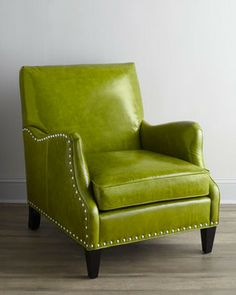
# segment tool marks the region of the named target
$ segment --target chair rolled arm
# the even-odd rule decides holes
[[[98,209],[91,192],[89,173],[83,151],[82,138],[76,133],[66,134],[62,132],[54,134],[48,134],[34,127],[23,128],[24,134],[27,184],[28,200],[30,204],[50,218],[73,238],[87,249],[91,249],[98,242],[99,236],[99,214]]]
[[[143,121],[140,132],[142,147],[145,149],[156,152],[179,158],[204,168],[203,151],[203,147],[202,130],[198,123],[189,121],[178,122],[174,122],[160,125],[153,126],[148,124],[147,122]]]

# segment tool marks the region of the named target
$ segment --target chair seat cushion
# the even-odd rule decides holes
[[[127,150],[125,151],[101,152],[87,154],[87,161],[91,179],[93,186],[94,195],[99,209],[103,211],[156,202],[194,197],[204,196],[209,194],[209,175],[207,170],[194,165],[182,160],[172,157],[144,150]]]

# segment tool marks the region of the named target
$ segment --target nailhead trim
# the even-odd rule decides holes
[[[215,222],[211,221],[208,225],[208,223],[196,225],[196,224],[191,226],[174,229],[163,231],[145,234],[138,236],[131,237],[118,239],[113,241],[103,242],[96,245],[97,247],[95,248],[103,248],[104,246],[116,244],[125,244],[128,242],[149,239],[158,236],[162,236],[183,231],[194,229],[211,226],[218,225],[217,221]],[[36,208],[39,212],[45,215],[46,217],[57,225],[68,234],[75,240],[87,248],[94,248],[96,246],[90,243],[90,245],[85,241],[78,236],[73,233],[66,228],[57,221],[51,217],[41,209],[34,204],[30,201],[27,202],[32,206]],[[69,148],[69,167],[71,167],[69,170],[71,176],[73,189],[76,196],[79,194],[78,189],[74,181],[74,177],[73,166],[71,160],[72,157],[71,152],[72,151],[71,144],[71,140],[68,140]],[[68,135],[62,133],[50,135],[39,139],[35,137],[29,129],[25,128],[22,130],[28,132],[33,139],[38,142],[44,141],[53,138],[64,137],[62,138],[68,139]],[[88,228],[87,221],[89,217],[85,216],[84,220],[86,221],[85,229],[87,233],[88,232]],[[85,203],[79,195],[79,200],[84,208]],[[83,210],[86,215],[87,211],[86,209]],[[86,235],[85,235],[88,240],[88,233]]]
[[[125,244],[128,242],[141,240],[145,240],[159,236],[163,236],[171,234],[176,233],[183,231],[187,231],[192,230],[197,228],[210,227],[208,226],[218,225],[218,222],[215,222],[211,221],[208,225],[208,223],[196,225],[196,224],[191,226],[174,229],[164,231],[166,232],[160,231],[159,233],[155,232],[154,233],[142,234],[138,236],[137,235],[133,237],[123,238],[100,243],[101,244],[97,244],[97,248],[102,248],[103,244],[104,246],[106,245],[121,244]]]
[[[27,128],[23,128],[23,132],[25,131],[29,133],[29,134],[35,141],[40,142],[45,141],[52,138],[63,137],[67,139],[68,137],[69,136],[63,133],[54,134],[46,136],[42,138],[38,138],[34,136],[32,132],[28,129]]]
[[[46,216],[49,220],[53,222],[60,228],[64,231],[75,240],[79,243],[86,245],[86,248],[94,248],[94,246],[93,244],[85,244],[87,243],[86,242],[79,238],[80,237],[76,235],[69,230],[61,224],[56,220],[50,216],[45,212],[33,203],[30,201],[28,201],[29,205],[33,207],[42,214]]]
[[[27,128],[23,128],[23,132],[27,132],[35,142],[40,142],[55,138],[61,138],[59,137],[66,139],[69,146],[68,149],[69,153],[68,155],[69,173],[72,183],[72,188],[74,192],[75,197],[79,199],[80,202],[82,207],[83,207],[82,210],[85,216],[84,218],[85,224],[84,228],[85,232],[85,240],[88,240],[88,224],[87,209],[85,208],[86,204],[85,200],[80,196],[79,195],[79,191],[76,184],[75,179],[75,174],[73,169],[73,165],[71,160],[72,156],[72,142],[69,138],[69,136],[63,133],[54,134],[46,136],[42,138],[38,138],[34,136],[32,132],[28,129]],[[93,247],[93,245],[88,245],[88,242],[83,240],[67,229],[65,227],[61,226],[63,229],[65,231],[74,238],[74,237],[82,243],[88,248],[89,247]],[[36,206],[32,203],[30,204],[35,207],[56,224],[60,224],[58,222],[54,220],[41,209]]]

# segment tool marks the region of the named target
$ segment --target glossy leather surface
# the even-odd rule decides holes
[[[162,235],[186,230],[186,227],[196,229],[218,225],[219,217],[219,203],[220,197],[218,187],[210,178],[204,167],[202,152],[202,132],[198,124],[191,122],[178,122],[153,127],[143,121],[142,105],[135,70],[133,64],[117,64],[115,65],[96,65],[37,67],[24,67],[20,74],[20,83],[22,103],[28,199],[29,204],[53,222],[62,230],[88,250],[92,250],[157,237]],[[110,200],[107,208],[117,208],[125,204],[129,207],[106,211],[99,210],[98,203],[94,178],[102,185],[114,186],[122,182],[139,182],[141,186],[124,189],[115,191],[119,196],[119,202]],[[181,182],[163,176],[170,174],[183,173],[186,169],[191,172],[191,177],[184,175],[185,180]],[[143,178],[151,179],[150,185],[143,187]],[[147,198],[153,204],[130,206],[137,203],[146,202]],[[157,179],[161,183],[159,188],[151,182]],[[200,194],[207,193],[207,197],[196,196],[196,192]],[[163,161],[167,155],[172,157],[170,161]],[[106,198],[113,194],[106,190]],[[170,200],[160,202],[161,198]],[[187,198],[189,193],[193,198]],[[125,157],[126,152],[130,157]]]
[[[204,196],[209,195],[209,183],[210,179],[207,170],[199,167],[188,162],[172,157],[144,150],[131,150],[127,151],[122,151],[93,153],[87,154],[87,161],[91,179],[93,186],[94,195],[100,210],[109,210],[148,203],[179,199],[191,197]]]
[[[89,189],[90,181],[86,163],[83,157],[83,148],[78,134],[74,134],[68,135],[72,144],[68,145],[68,140],[61,137],[53,137],[47,140],[40,141],[36,141],[32,138],[31,134],[40,140],[45,138],[46,134],[39,130],[31,127],[30,132],[24,132],[25,153],[27,180],[27,188],[28,200],[64,227],[64,231],[72,237],[79,237],[78,241],[84,246],[92,244],[97,244],[99,241],[99,214],[97,206]],[[73,168],[73,177],[70,173],[71,168]],[[74,182],[76,185],[76,191],[73,186]],[[72,176],[75,181],[72,181]]]
[[[142,148],[159,153],[161,153],[181,159],[187,161],[200,167],[204,167],[202,148],[203,143],[202,136],[202,130],[198,123],[185,121],[181,122],[175,122],[159,125],[153,126],[144,121],[142,124],[140,132]]]
[[[199,229],[200,225],[204,226],[210,222],[210,212],[211,202],[208,197],[204,197],[200,198],[197,198],[153,204],[146,205],[106,212],[100,213],[100,244],[104,247],[110,246],[112,240],[112,245],[119,243],[123,244],[162,236],[168,234],[176,233],[191,229]]]
[[[143,112],[138,83],[135,71],[134,64],[97,65],[92,65],[36,67],[22,67],[20,78],[23,107],[23,116],[24,126],[36,126],[47,133],[55,133],[59,132],[72,133],[78,132],[83,140],[86,151],[103,151],[112,150],[135,149],[140,148],[139,134],[139,130],[143,117]]]
[[[203,149],[203,133],[201,128],[198,123],[194,122],[187,121],[179,122],[175,122],[159,125],[155,125],[153,126],[144,121],[143,122],[140,131],[140,135],[142,148],[159,153],[161,153],[172,156],[177,158],[182,159],[200,167],[204,168]],[[220,193],[218,187],[215,182],[211,179],[210,181],[209,194],[212,203],[211,206],[211,219],[215,222],[219,220]]]

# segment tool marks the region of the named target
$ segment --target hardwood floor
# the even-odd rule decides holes
[[[212,254],[201,255],[200,232],[194,231],[130,245],[111,248],[103,251],[101,259],[100,275],[98,279],[92,280],[87,279],[84,254],[82,248],[66,236],[44,218],[42,220],[40,230],[33,232],[27,229],[27,217],[28,211],[26,205],[0,204],[0,294],[40,294],[44,295],[65,294],[94,294],[98,295],[103,294],[166,294],[210,294],[219,295],[236,294],[236,205],[223,205],[221,211],[221,221],[216,233],[215,243]]]

